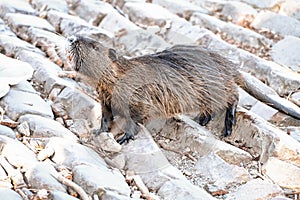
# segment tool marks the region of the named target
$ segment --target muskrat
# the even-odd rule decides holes
[[[70,45],[70,52],[72,56],[75,70],[87,77],[95,83],[97,91],[102,102],[103,110],[103,115],[101,129],[103,131],[108,131],[109,127],[108,123],[113,117],[117,115],[126,119],[125,135],[117,141],[120,143],[132,139],[139,129],[138,123],[144,124],[155,118],[170,118],[179,114],[199,113],[197,119],[201,125],[205,125],[210,121],[212,113],[226,109],[224,136],[230,135],[235,121],[235,115],[238,99],[238,95],[236,82],[239,78],[239,73],[237,68],[233,63],[211,50],[195,45],[176,45],[165,50],[157,53],[131,58],[127,58],[119,54],[113,49],[107,47],[101,43],[90,38],[79,36],[73,36],[68,38]]]

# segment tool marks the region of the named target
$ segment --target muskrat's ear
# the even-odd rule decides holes
[[[108,51],[108,56],[113,62],[117,60],[118,58],[117,54],[115,50],[110,48]]]

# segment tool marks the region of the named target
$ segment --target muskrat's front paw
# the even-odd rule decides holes
[[[128,143],[130,140],[134,140],[135,138],[134,139],[134,134],[126,132],[121,138],[117,139],[117,141],[119,144],[123,144],[124,142]]]

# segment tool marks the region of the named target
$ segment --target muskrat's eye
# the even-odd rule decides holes
[[[92,48],[97,51],[99,50],[99,47],[93,43],[90,43]]]

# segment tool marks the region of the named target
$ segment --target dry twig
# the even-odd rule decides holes
[[[65,185],[71,188],[78,193],[82,200],[90,200],[89,196],[86,193],[80,186],[75,183],[64,177],[58,173],[53,172],[50,174],[60,182]]]

